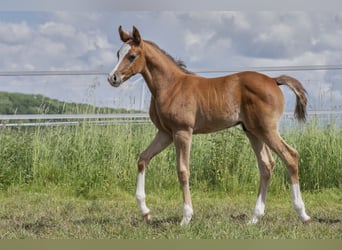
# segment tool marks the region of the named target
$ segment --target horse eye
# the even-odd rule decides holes
[[[129,56],[128,59],[131,63],[132,62],[135,60],[136,56],[137,55],[133,54]]]

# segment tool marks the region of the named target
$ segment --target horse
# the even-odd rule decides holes
[[[118,61],[115,67],[108,75],[108,82],[114,87],[118,87],[132,76],[136,74],[141,74],[145,81],[151,94],[149,112],[150,118],[157,129],[157,133],[148,147],[141,153],[137,164],[138,172],[136,191],[135,197],[139,206],[141,214],[146,221],[151,221],[150,210],[146,205],[145,182],[145,171],[152,158],[173,143],[176,150],[177,173],[183,196],[183,217],[180,225],[188,225],[193,215],[193,209],[189,184],[190,168],[189,170],[190,152],[193,134],[210,133],[235,126],[241,125],[250,142],[257,159],[260,176],[259,190],[254,210],[249,223],[254,224],[258,222],[264,214],[266,201],[266,195],[270,179],[275,163],[270,150],[274,151],[285,164],[291,183],[291,190],[294,209],[303,223],[307,222],[311,219],[306,212],[300,189],[298,171],[299,153],[282,139],[278,131],[278,123],[284,111],[284,96],[279,86],[284,84],[293,91],[296,97],[295,116],[299,121],[306,121],[306,106],[307,102],[306,91],[300,82],[292,77],[284,75],[273,78],[257,72],[247,71],[214,78],[207,78],[199,76],[188,70],[183,62],[175,59],[151,41],[143,40],[138,29],[134,25],[131,33],[126,32],[119,26],[119,35],[123,44],[117,53]]]

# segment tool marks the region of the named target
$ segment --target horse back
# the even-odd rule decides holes
[[[270,114],[277,113],[276,117],[279,117],[283,111],[283,95],[275,80],[265,75],[255,72],[242,72],[217,78],[207,78],[190,75],[186,76],[167,92],[158,98],[151,98],[150,114],[152,121],[158,128],[169,133],[180,128],[191,128],[194,133],[207,133],[216,131],[234,126],[240,123],[246,123],[251,124],[257,120],[261,120],[265,118]]]

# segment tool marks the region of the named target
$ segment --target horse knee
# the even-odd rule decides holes
[[[286,166],[288,174],[291,180],[291,183],[297,183],[299,182],[298,169],[298,160],[294,161],[293,161],[287,164]]]
[[[298,165],[294,164],[292,164],[287,166],[287,171],[289,176],[291,180],[291,183],[297,183],[299,182],[298,171]]]
[[[292,148],[291,149],[291,154],[295,161],[298,161],[299,159],[299,155],[298,151]]]
[[[260,163],[259,167],[260,173],[260,174],[264,179],[269,180],[272,174],[273,170],[275,164],[274,161],[270,161],[268,162],[264,162]]]
[[[190,173],[189,172],[187,169],[180,169],[177,171],[180,184],[183,185],[188,183]]]
[[[275,164],[275,163],[274,159],[271,159],[269,163],[270,168],[271,172],[273,171]]]
[[[138,171],[140,172],[144,171],[148,164],[148,160],[145,159],[140,156],[140,158],[139,158],[137,166],[138,166]]]
[[[266,149],[266,153],[262,154],[258,162],[259,165],[260,175],[267,180],[271,177],[275,164],[275,162],[271,154],[268,149],[267,147]]]
[[[297,151],[293,149],[290,152],[291,156],[288,161],[286,165],[288,173],[290,176],[290,177],[294,176],[294,177],[298,176],[298,169],[299,155]]]

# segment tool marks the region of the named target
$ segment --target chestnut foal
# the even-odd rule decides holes
[[[152,121],[159,131],[149,146],[141,154],[138,163],[138,176],[136,194],[136,198],[143,216],[146,220],[150,220],[150,211],[145,202],[145,170],[150,160],[173,142],[176,148],[177,162],[177,172],[184,199],[182,226],[188,224],[192,218],[193,210],[189,186],[189,164],[192,135],[199,133],[208,133],[232,127],[240,124],[248,137],[257,158],[260,174],[260,185],[256,203],[250,223],[256,223],[264,215],[266,195],[270,177],[275,164],[271,154],[270,149],[274,151],[282,160],[285,164],[291,181],[291,189],[294,208],[302,221],[306,222],[311,219],[306,213],[299,186],[298,169],[298,162],[299,156],[296,150],[289,146],[280,136],[278,132],[278,122],[284,111],[284,97],[279,85],[286,85],[293,91],[297,98],[295,113],[296,119],[304,121],[306,117],[306,92],[300,82],[290,76],[282,76],[274,78],[255,72],[243,72],[216,78],[206,78],[198,76],[186,70],[183,63],[174,59],[152,42],[142,39],[137,28],[133,27],[133,33],[125,33],[120,26],[119,33],[123,44],[117,53],[118,63],[109,75],[108,80],[112,86],[117,87],[135,74],[140,73],[143,77],[152,95],[149,113]]]

